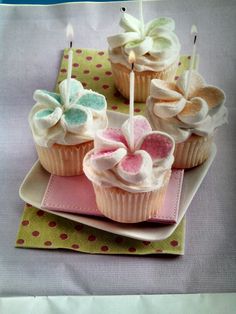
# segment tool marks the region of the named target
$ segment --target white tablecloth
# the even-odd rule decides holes
[[[68,22],[72,23],[75,29],[74,47],[82,47],[103,49],[107,47],[106,37],[119,31],[118,23],[121,3],[87,3],[64,5],[31,7],[27,6],[0,6],[0,84],[0,193],[1,197],[0,220],[0,295],[40,295],[131,294],[221,292],[236,291],[236,258],[235,161],[236,115],[235,94],[236,4],[235,0],[177,0],[170,1],[153,1],[144,3],[144,17],[146,21],[157,16],[172,16],[176,22],[176,31],[182,43],[182,53],[190,53],[191,49],[189,32],[192,24],[197,24],[199,32],[200,71],[209,83],[218,85],[226,91],[229,114],[229,124],[218,130],[216,141],[218,152],[216,159],[187,212],[186,254],[182,257],[154,256],[141,257],[93,255],[76,253],[68,251],[26,250],[14,248],[15,239],[23,204],[18,195],[18,189],[25,175],[36,159],[36,155],[27,119],[28,112],[33,104],[32,94],[36,88],[53,90],[63,50],[66,46],[65,29]],[[125,3],[129,12],[138,15],[138,5],[134,2]]]

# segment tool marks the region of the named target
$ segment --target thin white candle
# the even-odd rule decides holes
[[[144,35],[144,22],[143,13],[143,9],[142,0],[139,0],[139,14],[141,25],[141,34],[143,38]]]
[[[73,28],[71,24],[68,24],[67,29],[67,37],[69,40],[69,46],[68,59],[67,76],[67,85],[66,100],[66,104],[67,108],[69,106],[70,88],[71,80],[72,68],[73,56],[72,43],[74,32],[73,33]]]
[[[197,33],[198,33],[196,25],[192,25],[191,30],[191,34],[194,34],[193,50],[192,51],[191,60],[189,70],[188,76],[186,89],[185,93],[185,97],[186,99],[188,98],[189,90],[192,74],[193,68],[195,63],[196,55],[196,47]]]
[[[133,51],[131,51],[129,55],[129,62],[131,65],[130,80],[130,84],[129,103],[129,112],[130,138],[130,150],[133,151],[134,149],[134,124],[133,120],[134,114],[134,95],[135,79],[135,75],[133,70],[135,59],[135,55]]]

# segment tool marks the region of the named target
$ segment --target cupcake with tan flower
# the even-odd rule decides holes
[[[144,25],[141,21],[126,13],[124,13],[120,21],[120,25],[124,30],[124,32],[120,34],[108,37],[109,49],[109,55],[114,81],[117,88],[124,97],[129,98],[129,81],[130,65],[128,60],[130,51],[134,51],[136,57],[136,61],[134,66],[135,76],[135,94],[134,99],[138,102],[145,102],[149,94],[150,87],[150,83],[153,78],[157,78],[169,81],[174,79],[178,64],[180,53],[180,44],[178,38],[174,32],[175,28],[175,23],[173,19],[164,17],[155,19]]]
[[[174,138],[176,143],[174,155],[175,159],[173,167],[178,168],[191,168],[202,164],[209,156],[215,131],[218,127],[227,122],[227,110],[224,105],[225,101],[225,95],[222,90],[214,86],[207,85],[202,76],[196,71],[192,72],[190,81],[188,82],[189,71],[185,71],[177,80],[175,84],[161,80],[155,79],[151,82],[150,96],[147,100],[147,116],[154,129],[166,132]]]
[[[173,161],[174,141],[169,135],[162,132],[152,131],[151,127],[147,119],[141,116],[134,116],[134,145],[131,145],[129,120],[126,120],[120,129],[109,128],[97,132],[94,143],[94,149],[87,154],[84,159],[84,173],[93,184],[98,208],[106,217],[119,222],[128,223],[133,223],[145,221],[154,216],[160,209],[163,203],[171,172],[171,168]]]
[[[32,132],[40,162],[45,169],[52,174],[63,176],[68,176],[79,175],[83,173],[83,158],[87,152],[93,148],[93,142],[96,131],[107,127],[108,120],[106,114],[107,103],[104,96],[90,90],[84,89],[81,83],[75,79],[71,79],[71,85],[68,105],[66,100],[67,86],[67,80],[62,81],[59,86],[59,93],[55,93],[44,90],[36,90],[34,94],[34,99],[36,103],[33,107],[29,115],[29,122]]]

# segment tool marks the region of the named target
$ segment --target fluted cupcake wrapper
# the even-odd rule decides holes
[[[177,143],[175,146],[174,157],[175,159],[173,164],[173,168],[178,168],[185,169],[192,168],[196,166],[200,165],[209,157],[213,141],[213,135],[203,137],[194,135],[193,134],[190,138],[185,141],[181,143]]]
[[[157,72],[151,71],[147,71],[139,72],[135,71],[135,79],[134,100],[137,102],[145,102],[150,93],[150,84],[152,79],[156,78],[168,81],[173,81],[178,67],[179,58],[174,63],[162,71]],[[120,64],[112,63],[111,61],[111,65],[113,77],[116,87],[119,91],[125,98],[129,99],[129,86],[130,78],[129,80],[130,70],[124,66]]]
[[[105,216],[115,221],[126,223],[136,223],[140,222],[145,221],[156,215],[158,211],[159,211],[163,204],[169,180],[170,174],[170,170],[166,176],[164,185],[160,189],[148,192],[137,193],[133,193],[114,187],[109,188],[105,188],[93,183],[94,189],[96,196],[96,200],[98,208]]]
[[[88,142],[83,143],[76,145],[63,145],[55,144],[49,148],[43,147],[36,144],[36,148],[41,165],[50,173],[55,175],[62,176],[70,176],[79,175],[83,174],[83,161],[85,154],[93,148],[93,141]]]

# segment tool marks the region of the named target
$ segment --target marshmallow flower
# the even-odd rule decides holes
[[[175,28],[174,20],[170,18],[157,18],[151,21],[144,26],[144,30],[142,30],[141,22],[137,19],[130,15],[125,13],[121,19],[120,26],[124,29],[125,33],[119,34],[114,36],[108,37],[108,42],[111,48],[116,48],[122,46],[124,46],[125,53],[129,54],[132,49],[137,57],[150,53],[151,56],[155,57],[164,54],[168,53],[168,51],[174,48],[178,44],[178,40],[176,36],[173,32]]]
[[[34,98],[37,103],[33,107],[29,116],[29,120],[36,143],[41,146],[48,147],[52,146],[54,143],[68,145],[73,145],[92,140],[96,131],[107,126],[106,110],[107,106],[106,101],[104,96],[89,90],[85,90],[80,82],[74,79],[71,79],[71,85],[69,103],[66,105],[66,100],[67,80],[62,81],[59,86],[59,94],[50,92],[43,90],[36,90],[34,94]]]
[[[167,160],[171,163],[173,163],[173,159],[174,141],[170,136],[164,133],[156,131],[152,131],[150,124],[143,116],[134,116],[134,149],[131,151],[130,144],[130,127],[129,120],[126,120],[120,129],[116,129],[108,128],[104,130],[99,130],[95,136],[94,149],[90,155],[90,165],[99,173],[105,172],[111,170],[125,182],[132,184],[137,184],[144,181],[153,175],[153,168],[163,167],[163,163]]]
[[[154,19],[142,27],[141,21],[128,14],[124,13],[120,21],[120,26],[124,29],[124,33],[108,37],[108,42],[111,49],[110,53],[111,61],[115,63],[122,63],[119,57],[120,52],[127,60],[130,50],[133,50],[136,56],[136,60],[135,64],[136,70],[151,70],[155,71],[167,66],[174,62],[178,58],[180,47],[179,41],[174,31],[175,27],[175,23],[173,19],[163,17]],[[118,51],[120,47],[122,51]]]
[[[195,71],[192,74],[187,98],[186,96],[186,91],[188,75],[189,71],[185,71],[177,80],[176,83],[167,82],[157,79],[153,79],[151,83],[150,96],[147,101],[148,107],[148,114],[155,127],[168,133],[175,138],[176,143],[184,141],[193,133],[200,136],[204,136],[213,133],[214,129],[227,121],[227,111],[224,105],[225,99],[225,94],[221,89],[206,84],[202,76]]]

